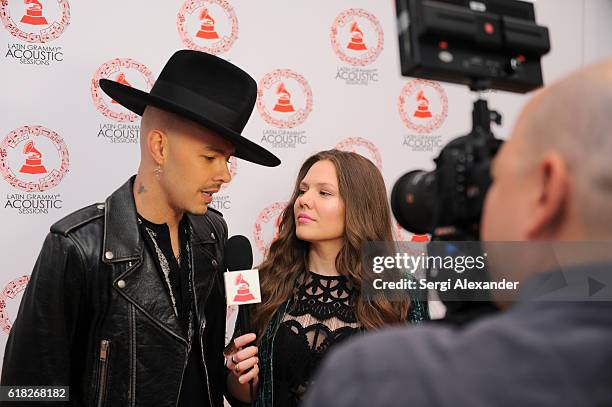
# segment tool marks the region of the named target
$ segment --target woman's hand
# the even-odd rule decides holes
[[[255,333],[250,333],[241,336],[234,339],[234,345],[231,353],[226,356],[226,367],[231,371],[233,376],[237,379],[238,383],[243,384],[247,383],[252,380],[257,384],[259,370],[257,353],[259,349],[255,346],[245,346],[255,341],[256,337]]]

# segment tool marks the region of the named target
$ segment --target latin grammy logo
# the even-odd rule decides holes
[[[364,51],[368,49],[363,41],[364,36],[363,32],[359,27],[355,20],[350,26],[351,38],[350,42],[348,43],[347,48],[356,51]]]
[[[279,95],[277,102],[273,109],[274,111],[286,113],[287,112],[294,112],[295,110],[291,103],[291,95],[285,86],[284,82],[282,82],[277,86],[276,94]]]
[[[207,8],[204,8],[200,14],[200,20],[202,23],[200,29],[196,35],[196,37],[210,40],[219,38],[218,34],[215,30],[215,21],[213,17],[209,13]]]
[[[250,291],[250,286],[248,282],[243,278],[242,274],[239,274],[236,278],[235,282],[237,287],[237,293],[234,298],[234,302],[244,302],[256,299]]]
[[[114,80],[124,85],[132,87],[132,85],[126,80],[125,75],[122,71]],[[112,103],[117,104],[119,103],[114,100],[112,100]]]
[[[417,109],[414,114],[414,117],[421,118],[430,118],[433,116],[429,110],[429,100],[425,97],[424,93],[421,89],[417,95],[416,99],[418,104]]]
[[[23,153],[28,155],[26,159],[25,163],[21,168],[19,172],[29,174],[39,174],[48,173],[45,167],[42,163],[42,154],[35,146],[33,140],[29,140],[24,147]]]
[[[26,14],[21,18],[20,22],[23,23],[33,25],[48,25],[46,18],[42,15],[43,7],[39,0],[24,0],[25,5],[29,5],[26,11]]]

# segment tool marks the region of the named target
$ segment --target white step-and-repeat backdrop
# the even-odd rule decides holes
[[[146,1],[0,0],[0,356],[29,276],[50,224],[82,206],[101,201],[138,169],[139,118],[104,95],[96,84],[99,78],[110,78],[148,91],[169,56],[178,49],[189,48],[216,54],[247,70],[259,84],[259,102],[243,134],[276,153],[283,160],[280,168],[268,169],[235,159],[232,166],[233,181],[218,194],[212,205],[224,213],[231,233],[249,236],[258,262],[273,236],[277,218],[290,194],[296,172],[303,160],[313,152],[334,147],[360,152],[381,168],[390,191],[395,180],[409,169],[433,169],[432,159],[446,142],[469,131],[473,96],[463,87],[400,77],[394,0],[281,1],[277,0],[201,0]],[[549,82],[589,61],[612,55],[611,44],[612,1],[604,0],[536,0],[537,20],[550,28],[553,51],[544,61],[545,81]],[[504,125],[495,129],[497,135],[505,138],[527,97],[493,92],[489,104],[504,114]],[[413,236],[397,227],[397,239],[409,239]]]

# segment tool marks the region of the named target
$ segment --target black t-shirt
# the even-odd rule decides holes
[[[185,215],[179,225],[180,254],[178,261],[173,252],[169,230],[167,224],[155,224],[138,215],[142,235],[154,260],[162,282],[166,288],[184,332],[191,344],[180,393],[178,407],[196,407],[210,406],[207,388],[205,369],[202,360],[202,352],[199,341],[198,326],[193,305],[192,285],[190,279],[191,257],[188,244],[190,233],[189,225]]]

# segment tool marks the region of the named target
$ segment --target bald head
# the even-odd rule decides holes
[[[612,60],[608,60],[579,71],[540,91],[530,102],[524,110],[517,127],[522,126],[522,131],[514,135],[527,137],[536,154],[551,148],[559,149],[569,159],[579,155],[601,152],[601,148],[612,148],[612,137],[607,136],[612,128]],[[575,160],[570,161],[575,165]]]
[[[558,152],[566,163],[572,188],[572,199],[578,209],[578,213],[587,227],[594,233],[603,232],[604,228],[612,236],[612,168],[610,161],[612,154],[612,60],[608,60],[581,70],[542,90],[529,102],[518,121],[513,137],[523,144],[524,162],[528,164],[536,163],[548,152]]]

